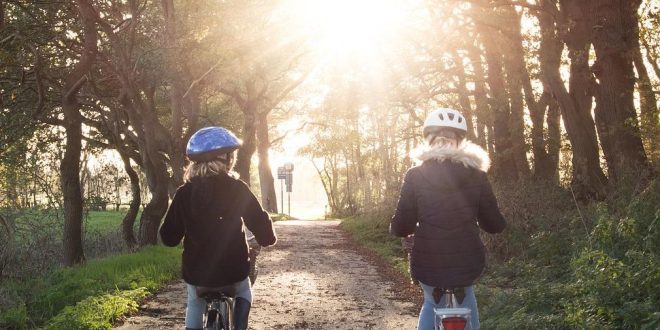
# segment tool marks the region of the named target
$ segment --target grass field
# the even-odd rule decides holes
[[[106,233],[120,230],[121,222],[127,210],[121,210],[119,211],[89,211],[85,219],[86,231],[92,231],[102,233]],[[139,226],[139,221],[141,213],[138,213],[135,223],[135,227]]]
[[[17,329],[35,328],[46,325],[54,329],[74,328],[81,329],[109,327],[111,320],[119,316],[118,311],[129,311],[137,307],[137,301],[146,295],[154,292],[179,275],[181,249],[154,246],[132,253],[88,261],[85,265],[58,270],[42,276],[26,279],[7,281],[0,285],[0,294],[4,299],[0,313],[0,328]],[[95,304],[95,308],[91,311],[88,304]]]

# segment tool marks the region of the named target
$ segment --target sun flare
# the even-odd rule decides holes
[[[412,20],[410,5],[416,1],[340,0],[329,1],[319,0],[313,1],[307,0],[299,0],[294,3],[294,10],[304,30],[313,35],[315,48],[329,57],[336,56],[361,56],[372,57],[397,38],[401,37],[406,25]]]

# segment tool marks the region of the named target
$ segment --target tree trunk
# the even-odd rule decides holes
[[[87,80],[86,75],[92,66],[97,54],[97,33],[94,18],[94,9],[89,1],[77,0],[76,4],[83,24],[84,42],[83,52],[79,61],[65,80],[62,96],[62,106],[66,136],[65,152],[60,165],[64,213],[64,230],[63,234],[64,264],[70,266],[81,263],[85,261],[82,240],[82,227],[83,205],[82,192],[80,178],[80,161],[82,145],[82,116],[79,110],[80,106],[77,99],[77,94]]]
[[[519,177],[530,177],[531,173],[527,159],[527,147],[525,139],[525,134],[523,92],[523,85],[528,76],[525,60],[525,55],[522,42],[523,42],[520,27],[520,17],[512,7],[502,7],[502,16],[505,20],[504,28],[506,37],[503,36],[502,40],[504,45],[503,49],[510,103],[510,121],[512,148]],[[535,106],[535,101],[533,96],[527,97],[530,113]]]
[[[467,129],[467,139],[474,140],[476,136],[475,134],[473,121],[472,114],[472,109],[467,88],[466,89],[465,67],[461,58],[456,52],[452,53],[453,58],[456,68],[456,73],[458,80],[457,88],[458,92],[459,100],[462,110],[462,113],[466,119]]]
[[[278,213],[277,200],[275,189],[274,179],[271,168],[269,158],[269,152],[270,144],[268,128],[267,113],[259,113],[257,117],[256,127],[257,145],[259,161],[259,166],[258,166],[260,185],[262,204],[264,209],[270,212]]]
[[[139,246],[154,245],[158,243],[158,231],[161,221],[167,210],[169,199],[168,189],[169,185],[169,177],[164,157],[158,151],[150,140],[154,138],[152,137],[147,139],[146,145],[141,151],[144,172],[147,179],[147,184],[151,193],[151,199],[145,207],[141,216],[138,236]],[[145,135],[150,135],[149,128],[145,128]]]
[[[494,149],[493,170],[496,177],[500,179],[509,181],[518,179],[518,174],[516,160],[511,137],[510,118],[510,111],[503,73],[502,55],[498,48],[497,41],[497,35],[487,27],[480,28],[480,33],[485,49],[486,60],[488,68],[488,82],[490,89],[492,99],[491,106],[494,116],[493,127]]]
[[[636,72],[638,77],[637,82],[640,98],[640,106],[642,122],[642,127],[646,126],[649,128],[657,128],[658,122],[658,112],[657,101],[649,75],[641,53],[641,49],[638,38],[634,42],[634,47],[632,55]]]
[[[63,236],[64,254],[64,265],[71,266],[85,261],[82,243],[82,227],[83,203],[81,186],[79,174],[80,166],[79,162],[81,154],[82,124],[82,117],[78,109],[79,105],[75,99],[71,99],[62,101],[62,107],[64,114],[66,137],[64,156],[60,164],[62,195],[63,193],[64,221],[64,232]]]
[[[660,135],[660,129],[658,121],[658,114],[657,101],[640,50],[638,46],[634,54],[634,64],[638,75],[637,86],[640,100],[641,124],[641,133],[643,138],[646,142],[647,150],[647,154],[654,155],[658,154],[657,143],[657,139]]]
[[[256,122],[257,118],[256,109],[256,105],[254,101],[248,99],[244,107],[242,108],[244,117],[242,137],[243,145],[238,151],[236,164],[235,168],[239,175],[241,180],[250,186],[250,175],[251,159],[256,150]]]
[[[657,63],[658,57],[656,53],[655,54],[653,47],[649,45],[647,40],[646,40],[644,35],[640,34],[639,37],[638,41],[641,41],[643,45],[646,50],[646,57],[648,61],[656,75],[656,77],[660,77],[660,68],[658,65],[658,61]]]
[[[487,151],[489,155],[489,158],[493,160],[495,159],[495,151],[494,134],[494,130],[493,125],[488,125],[486,126],[487,138]]]
[[[476,46],[473,46],[468,49],[468,55],[473,68],[475,89],[474,93],[475,105],[476,106],[475,113],[477,117],[478,136],[477,139],[479,145],[484,148],[487,149],[486,126],[492,125],[491,115],[485,83],[485,74],[483,69],[480,51]]]
[[[167,61],[167,74],[170,85],[169,94],[171,117],[171,129],[170,134],[172,141],[172,149],[169,153],[169,162],[172,173],[169,183],[169,196],[173,197],[177,188],[183,184],[183,171],[185,164],[185,152],[186,142],[183,138],[183,116],[185,103],[183,99],[185,78],[184,73],[185,69],[181,67],[178,56],[180,51],[177,42],[177,22],[175,12],[174,0],[161,0],[163,10],[165,34]]]
[[[318,174],[326,195],[331,212],[334,213],[336,210],[336,205],[333,192],[330,187],[329,176],[325,167],[325,164],[323,171],[319,168],[313,160],[312,161],[313,165]],[[284,210],[281,211],[284,213]]]
[[[595,115],[599,136],[611,179],[618,181],[628,174],[637,175],[648,168],[647,158],[643,146],[633,99],[635,79],[633,65],[633,57],[636,47],[638,18],[637,11],[641,0],[615,0],[613,1],[595,1],[591,3],[581,3],[584,12],[590,13],[594,16],[593,25],[593,43],[596,55],[596,60],[592,68],[598,80],[596,96],[596,105]]]
[[[544,82],[558,102],[566,131],[572,146],[572,185],[577,197],[581,199],[599,199],[604,198],[607,181],[600,166],[598,148],[594,122],[591,116],[592,98],[588,88],[591,78],[588,65],[589,47],[589,29],[580,11],[575,9],[574,3],[569,1],[561,1],[563,15],[569,15],[573,24],[564,37],[569,50],[569,57],[571,61],[569,86],[570,93],[566,88],[559,71],[561,60],[562,45],[558,42],[558,38],[553,19],[550,15],[551,10],[541,11],[539,17],[542,39],[542,50],[540,54],[540,59]],[[555,6],[552,1],[545,0],[540,3],[545,7]]]
[[[5,24],[5,18],[4,1],[2,0],[0,0],[0,31],[4,30]]]
[[[141,202],[141,194],[138,174],[136,172],[131,166],[129,157],[123,153],[120,152],[126,173],[129,177],[131,188],[131,201],[127,212],[122,221],[122,235],[125,242],[129,248],[135,247],[137,241],[136,240],[134,232],[134,226]]]
[[[147,180],[147,184],[151,193],[151,199],[144,209],[140,221],[140,229],[138,235],[139,246],[152,245],[158,244],[158,231],[161,221],[167,210],[169,199],[169,182],[170,178],[168,173],[166,161],[163,151],[170,150],[169,146],[168,131],[159,123],[155,108],[154,97],[155,89],[152,87],[146,87],[144,93],[147,99],[146,104],[141,102],[140,112],[143,141],[139,144],[143,167]],[[140,95],[134,94],[134,99],[139,100]]]
[[[169,194],[172,198],[177,188],[183,184],[183,172],[185,164],[185,150],[187,141],[184,140],[183,135],[183,103],[182,96],[183,92],[179,82],[174,81],[170,96],[172,120],[171,134],[172,140],[172,149],[169,155],[169,161],[172,172],[169,184]]]
[[[532,145],[532,151],[534,159],[534,171],[533,178],[537,180],[545,180],[552,177],[552,172],[549,158],[545,148],[544,135],[544,123],[547,109],[551,97],[549,92],[544,91],[539,102],[532,107],[530,107],[530,116],[532,123],[531,135]]]
[[[546,140],[548,165],[547,171],[548,177],[554,183],[559,184],[559,155],[561,147],[561,134],[560,121],[561,117],[559,107],[556,101],[552,97],[549,101],[546,119],[547,128],[548,132]]]

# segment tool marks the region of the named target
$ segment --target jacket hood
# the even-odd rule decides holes
[[[453,162],[462,164],[466,167],[473,168],[485,172],[487,172],[490,166],[490,159],[486,151],[478,145],[475,144],[469,141],[463,141],[458,147],[442,146],[426,147],[419,150],[415,158],[422,162],[429,160],[436,160],[440,161],[449,160]]]

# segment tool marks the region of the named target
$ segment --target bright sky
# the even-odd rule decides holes
[[[406,30],[419,19],[415,16],[422,1],[415,0],[291,0],[288,4],[295,21],[290,24],[310,37],[312,49],[318,53],[322,64],[337,64],[332,62],[347,60],[358,61],[366,64],[382,60],[384,55],[388,53],[394,53],[398,43],[397,39],[403,38]]]
[[[407,30],[419,19],[415,16],[422,2],[418,0],[396,1],[390,0],[292,0],[286,5],[295,21],[290,23],[305,34],[309,35],[312,42],[311,47],[318,56],[319,64],[327,66],[342,66],[347,62],[364,66],[373,67],[376,73],[383,71],[389,57],[397,53]],[[291,211],[292,215],[303,218],[323,216],[327,203],[327,198],[318,175],[309,158],[298,156],[298,150],[308,144],[310,139],[307,134],[296,130],[303,123],[295,117],[277,126],[279,134],[291,131],[283,141],[281,151],[273,150],[270,157],[274,175],[277,173],[277,168],[287,162],[295,163]],[[279,180],[275,183],[279,201],[280,184]]]

